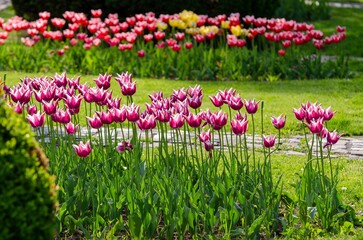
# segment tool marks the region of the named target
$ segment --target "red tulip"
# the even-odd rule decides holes
[[[281,56],[285,56],[286,55],[286,51],[284,49],[280,49],[279,51],[278,49],[278,54]]]
[[[143,58],[145,55],[145,51],[143,50],[139,50],[137,53],[137,54],[139,58]]]
[[[84,144],[81,140],[79,144],[79,145],[74,144],[72,145],[75,151],[78,156],[84,158],[88,156],[91,152],[92,151],[89,140],[85,143]]]

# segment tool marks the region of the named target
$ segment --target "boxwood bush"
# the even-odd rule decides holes
[[[5,103],[4,99],[0,95],[0,180],[1,184],[0,191],[0,239],[50,239],[54,238],[56,201],[56,196],[54,178],[48,172],[48,161],[43,152],[36,142],[28,124],[21,118]]]

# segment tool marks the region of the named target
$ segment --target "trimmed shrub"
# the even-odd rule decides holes
[[[7,106],[4,100],[0,98],[0,180],[1,184],[0,191],[0,238],[4,240],[7,239],[50,239],[54,238],[55,231],[55,224],[56,196],[54,178],[48,174],[48,161],[42,150],[38,145],[28,124],[15,113],[11,108]]]

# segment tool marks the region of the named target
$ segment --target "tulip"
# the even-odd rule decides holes
[[[105,90],[109,88],[110,87],[110,83],[111,79],[112,76],[106,73],[104,75],[100,74],[99,75],[97,79],[94,79],[94,80],[96,84],[99,88],[103,88]]]
[[[276,117],[272,116],[274,117],[271,117],[271,121],[274,127],[279,130],[280,129],[282,129],[285,125],[286,119],[286,115],[282,115],[282,113],[280,116]]]
[[[136,90],[136,83],[134,82],[130,83],[124,83],[121,87],[121,91],[124,96],[133,96],[131,95],[135,94]]]
[[[80,108],[81,100],[82,102],[82,97],[81,95],[71,96],[67,94],[66,95],[64,98],[65,104],[69,109],[78,109]]]
[[[137,51],[137,54],[139,58],[143,58],[145,55],[145,51],[144,50],[141,50]]]
[[[133,102],[131,105],[127,107],[126,112],[127,110],[127,117],[128,121],[132,122],[136,122],[139,118],[139,108],[140,108],[139,106],[135,106]]]
[[[213,150],[214,148],[214,146],[210,140],[205,141],[204,142],[203,141],[204,145],[205,150],[209,152]]]
[[[231,122],[231,127],[234,134],[239,135],[245,134],[248,128],[248,120],[244,119],[242,120],[232,119]]]
[[[161,122],[169,122],[170,120],[171,115],[169,110],[161,109],[157,111],[156,114],[156,119]]]
[[[156,127],[156,121],[154,116],[152,115],[147,115],[144,117],[140,117],[138,121],[136,122],[140,130],[148,130],[152,129]]]
[[[16,113],[21,114],[23,111],[23,105],[19,102],[17,102],[15,106],[14,110]]]
[[[91,152],[92,151],[89,140],[85,143],[84,144],[81,140],[79,144],[79,145],[74,144],[72,145],[75,151],[78,156],[84,158],[88,156]]]
[[[101,120],[102,124],[111,124],[113,121],[113,116],[111,111],[106,112],[102,111],[103,112],[96,112],[96,113]]]
[[[257,103],[254,99],[252,100],[245,100],[245,104],[247,112],[250,114],[254,114],[256,113],[258,109],[258,105],[260,101],[257,101]]]
[[[285,56],[286,52],[284,49],[280,49],[279,51],[278,49],[278,54],[281,56]]]
[[[221,107],[224,103],[223,99],[220,93],[216,93],[218,94],[214,96],[211,96],[209,97],[214,106],[219,107]]]
[[[173,115],[170,118],[169,123],[171,128],[176,129],[180,128],[182,127],[184,123],[184,119],[182,114],[181,113],[177,113]]]
[[[211,138],[211,134],[209,129],[208,131],[203,131],[199,134],[199,138],[201,142],[205,142],[209,140],[210,142]]]
[[[238,95],[236,96],[231,96],[227,102],[227,103],[229,106],[230,107],[234,110],[240,110],[243,106],[243,102],[241,98],[238,93]]]
[[[86,117],[88,120],[89,125],[93,128],[96,129],[101,128],[103,123],[102,122],[102,121],[99,116],[95,113],[93,116],[93,118],[87,117]]]
[[[326,108],[328,109],[323,110],[323,116],[322,116],[324,119],[324,121],[329,121],[334,115],[336,113],[331,111],[331,107]]]
[[[110,109],[109,111],[111,112],[114,123],[115,122],[121,123],[125,121],[127,117],[127,111],[125,106],[124,105],[121,109],[115,108]]]
[[[274,146],[276,138],[276,136],[272,135],[267,136],[263,135],[263,145],[267,148],[272,148]]]
[[[69,122],[69,123],[65,125],[66,132],[69,134],[73,134],[71,135],[75,134],[76,130],[77,131],[79,126],[74,124],[71,122]]]
[[[196,128],[200,127],[202,120],[201,114],[196,115],[191,113],[189,113],[189,115],[185,117],[185,119],[190,127],[195,128]]]
[[[307,124],[308,127],[310,131],[314,134],[320,134],[323,129],[324,125],[323,120],[324,119],[320,118],[316,120],[315,119],[311,120],[309,124]]]
[[[203,95],[200,96],[196,95],[192,97],[188,97],[188,103],[191,108],[196,109],[200,107],[202,103],[202,101]]]
[[[131,145],[130,141],[125,141],[118,143],[118,145],[116,146],[116,150],[121,153],[125,152],[127,149],[127,151],[131,151],[133,148],[132,143]]]
[[[220,110],[219,112],[213,113],[208,112],[206,115],[206,119],[207,121],[211,126],[214,130],[220,130],[227,122],[227,118],[228,120],[227,114]]]
[[[187,92],[183,89],[185,88],[179,89],[178,87],[178,90],[173,90],[173,92],[171,98],[175,98],[180,101],[184,101],[187,97]]]
[[[37,113],[32,115],[28,115],[27,118],[28,122],[30,123],[33,128],[37,128],[43,126],[44,124],[45,119],[44,117],[45,113],[40,114],[39,110]]]
[[[298,120],[302,121],[305,117],[305,109],[304,111],[303,107],[298,108],[300,109],[295,109],[295,107],[293,111],[296,118]]]
[[[60,109],[57,109],[55,113],[51,115],[51,119],[55,122],[57,122],[65,124],[70,122],[71,120],[71,116],[69,110],[63,111],[65,110]]]
[[[342,134],[338,134],[335,129],[333,132],[328,132],[326,137],[327,141],[327,145],[332,145],[337,143],[340,138],[341,138]]]
[[[35,105],[30,105],[27,107],[27,111],[29,115],[32,115],[36,113],[37,111],[37,109]]]

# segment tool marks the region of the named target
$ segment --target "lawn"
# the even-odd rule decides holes
[[[130,172],[134,168],[121,167],[119,161],[124,155],[116,155],[114,149],[105,147],[107,154],[102,154],[104,150],[96,149],[86,161],[75,162],[79,160],[71,148],[62,141],[61,146],[56,148],[54,152],[50,151],[52,143],[44,147],[50,155],[57,156],[55,162],[51,162],[51,169],[61,172],[57,181],[64,186],[59,195],[65,200],[61,204],[61,214],[68,215],[67,222],[64,227],[83,228],[83,223],[94,231],[92,236],[97,236],[111,233],[118,226],[125,226],[130,229],[136,226],[130,226],[130,221],[142,211],[147,212],[147,217],[141,215],[139,224],[144,224],[150,215],[149,209],[140,206],[149,206],[151,210],[161,206],[164,202],[171,213],[178,207],[173,207],[172,197],[181,201],[181,196],[165,194],[166,198],[161,200],[156,199],[155,195],[162,197],[163,189],[168,194],[169,188],[177,190],[179,181],[173,181],[177,179],[173,174],[179,171],[181,179],[188,181],[181,168],[176,171],[170,171],[170,177],[159,172],[163,167],[154,166],[149,157],[154,160],[154,155],[149,153],[148,146],[145,152],[136,157],[130,154],[136,162],[140,160],[140,165],[135,164],[134,169],[141,172],[140,182],[136,182],[138,173]],[[355,77],[346,79],[300,80],[289,80],[268,82],[244,81],[189,81],[162,79],[135,78],[137,86],[137,91],[133,98],[134,102],[145,109],[145,103],[150,103],[149,95],[162,90],[165,96],[169,96],[175,89],[193,87],[197,84],[201,86],[204,95],[202,109],[219,110],[209,101],[209,96],[215,95],[218,91],[231,88],[236,89],[243,99],[256,99],[264,102],[263,116],[265,120],[265,132],[270,133],[276,133],[275,129],[269,124],[271,116],[277,116],[281,114],[287,114],[287,125],[282,131],[283,136],[289,136],[302,133],[293,114],[293,108],[298,108],[307,101],[320,103],[324,109],[330,106],[336,113],[329,125],[329,130],[336,130],[346,136],[359,136],[363,135],[362,121],[363,117],[362,101],[363,97],[363,77],[361,73],[363,68],[362,61],[350,61],[353,70],[357,73]],[[363,34],[363,10],[349,9],[332,9],[332,20],[320,21],[314,23],[317,27],[327,33],[335,31],[335,25],[342,25],[347,27],[347,40],[339,46],[346,55],[357,57],[363,57],[363,51],[358,43]],[[361,190],[363,186],[363,169],[360,161],[343,158],[333,158],[333,166],[339,166],[339,181],[337,188],[344,203],[353,207],[360,217],[363,211],[363,194]],[[306,162],[306,156],[284,155],[277,150],[277,154],[273,154],[271,162],[274,180],[281,174],[284,194],[288,193],[292,194],[294,189],[293,185],[299,177]],[[11,87],[19,83],[20,79],[25,77],[44,76],[53,77],[55,72],[39,73],[28,73],[8,71],[0,71],[0,78],[6,75],[6,84]],[[102,213],[106,216],[108,204],[119,212],[123,209],[128,209],[130,214],[134,205],[136,210],[127,220],[119,219],[107,220],[102,218]],[[192,195],[187,186],[180,186],[186,196],[190,194],[188,198],[192,204],[190,209],[194,210],[207,205],[201,203],[206,195],[200,194],[200,188]],[[130,180],[130,186],[126,181],[119,184],[126,190],[121,193],[126,195],[117,202],[109,199],[120,189],[114,188],[116,180],[126,180]],[[80,185],[85,192],[75,198],[71,197],[73,193],[71,185],[82,170],[85,175],[74,182],[77,190]],[[95,86],[96,75],[81,75],[81,83],[86,83],[90,86]],[[113,97],[117,96],[122,97],[120,87],[117,82],[113,80],[111,86]],[[13,9],[9,8],[0,14],[5,18],[10,17]],[[159,192],[151,197],[153,189],[146,189],[154,183]],[[101,198],[102,189],[106,192],[111,191],[108,199]],[[351,237],[343,234],[341,236],[335,235],[332,239],[347,239]],[[100,199],[93,199],[93,186],[99,194]],[[356,228],[356,235],[358,240],[363,233],[361,228]],[[81,111],[81,124],[86,125],[85,113]],[[323,53],[327,55],[334,55],[337,51],[332,49]],[[165,210],[164,219],[173,219],[173,215],[168,216],[168,210]],[[219,211],[223,212],[222,207],[218,209],[218,214],[212,213],[212,217],[219,215]],[[92,209],[94,201],[99,201],[94,205],[102,207]],[[160,206],[149,204],[156,200]],[[126,104],[126,97],[124,97],[120,104]],[[92,198],[92,205],[84,204]],[[64,155],[70,158],[62,163]],[[163,213],[156,212],[154,216],[162,216]],[[261,116],[257,113],[256,120],[260,121]],[[168,183],[161,190],[162,182]],[[88,223],[97,218],[96,224]],[[103,227],[102,233],[98,228],[98,224]],[[125,235],[125,228],[118,232]],[[193,157],[189,158],[182,159],[191,162]],[[131,177],[121,174],[129,172]],[[186,176],[193,175],[189,172],[185,172]],[[165,156],[174,161],[173,156]],[[224,188],[217,189],[221,194]],[[137,236],[132,233],[128,232],[129,236]],[[185,204],[189,206],[188,203],[178,202],[178,204]],[[66,75],[70,78],[78,75]],[[257,156],[261,159],[261,155],[260,151]],[[75,218],[73,223],[68,219]],[[148,167],[153,171],[150,175]],[[221,223],[219,231],[221,231],[223,223]],[[207,212],[204,216],[208,221]],[[133,197],[139,197],[134,202]],[[73,201],[78,201],[79,207]],[[118,164],[120,169],[114,168]],[[107,171],[112,168],[112,173]],[[199,197],[192,200],[193,196]],[[93,209],[93,215],[89,213]],[[165,221],[165,227],[169,224]],[[157,161],[162,162],[160,157]],[[222,200],[224,195],[220,194]],[[308,235],[297,235],[303,237]],[[73,216],[69,213],[73,211]],[[329,235],[324,235],[326,239]]]

